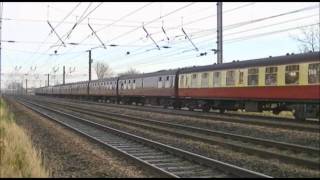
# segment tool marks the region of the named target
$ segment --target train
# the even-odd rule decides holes
[[[127,75],[116,77],[51,86],[38,88],[35,91],[35,95],[85,99],[111,103],[144,105],[146,104],[163,106],[164,108],[173,107],[174,109],[187,108],[190,110],[201,109],[205,112],[212,110],[217,110],[222,113],[226,111],[233,111],[240,110],[248,112],[253,112],[272,111],[275,115],[283,111],[292,111],[295,119],[304,120],[307,118],[319,118],[320,82],[320,52],[307,52],[309,53],[291,54],[280,56],[240,61],[236,60],[227,63],[162,70],[156,72]]]

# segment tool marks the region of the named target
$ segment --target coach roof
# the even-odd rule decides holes
[[[167,75],[175,75],[178,69],[172,69],[174,70],[169,69],[171,70],[161,70],[156,72],[146,73],[137,74],[129,75],[124,75],[119,77],[120,80],[125,79],[132,79],[146,77],[160,76]]]
[[[310,52],[308,53],[299,54],[293,55],[289,55],[273,57],[264,58],[251,60],[237,61],[230,62],[226,63],[218,64],[203,66],[198,66],[186,68],[181,68],[180,73],[198,72],[216,70],[230,69],[245,68],[250,67],[269,66],[273,65],[290,64],[302,62],[316,61],[320,61],[320,52]]]

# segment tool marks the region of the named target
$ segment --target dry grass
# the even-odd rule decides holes
[[[30,137],[27,136],[23,129],[18,126],[14,121],[13,115],[9,112],[5,103],[3,99],[0,99],[0,178],[7,177],[44,177],[48,177],[49,173],[43,166],[41,159],[41,153],[35,149],[32,145]]]

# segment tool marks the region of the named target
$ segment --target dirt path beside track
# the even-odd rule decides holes
[[[6,99],[11,111],[15,116],[18,125],[24,128],[31,137],[34,146],[41,150],[42,156],[44,160],[45,166],[50,172],[51,177],[129,177],[154,177],[154,175],[150,174],[136,166],[132,163],[114,153],[113,153],[81,136],[58,124],[40,116],[17,102]]]

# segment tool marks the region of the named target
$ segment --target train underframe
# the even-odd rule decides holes
[[[307,118],[315,118],[319,119],[319,112],[320,104],[317,102],[308,102],[280,101],[282,102],[276,101],[267,101],[233,100],[218,100],[196,99],[186,98],[184,99],[180,99],[178,103],[191,110],[198,109],[202,109],[202,111],[207,112],[211,110],[219,110],[220,113],[224,113],[227,110],[231,111],[235,111],[239,110],[247,112],[257,112],[270,111],[274,114],[277,115],[284,111],[291,111],[296,120],[304,120]]]
[[[86,100],[106,103],[110,103],[132,105],[140,105],[144,106],[146,104],[157,106],[161,106],[165,108],[172,107],[175,109],[187,108],[191,111],[196,109],[200,109],[205,112],[209,112],[211,110],[217,110],[221,113],[224,113],[226,111],[235,111],[239,110],[247,112],[257,112],[270,111],[274,114],[278,115],[283,111],[291,111],[297,120],[304,120],[307,118],[315,118],[319,119],[320,114],[319,112],[320,106],[319,102],[305,102],[283,101],[282,102],[276,101],[261,101],[239,100],[213,100],[203,99],[181,98],[180,99],[173,97],[161,97],[139,96],[106,96],[69,95],[50,95],[56,97],[69,98],[73,99]]]

